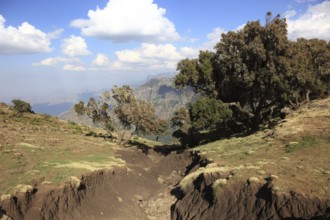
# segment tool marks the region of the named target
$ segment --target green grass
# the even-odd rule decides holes
[[[15,114],[10,108],[1,108],[0,121],[0,171],[3,175],[0,181],[1,194],[14,193],[16,186],[20,184],[27,185],[31,185],[45,181],[50,182],[54,185],[61,184],[69,180],[71,176],[79,176],[87,172],[100,169],[107,169],[116,166],[126,166],[124,161],[116,157],[116,152],[119,147],[115,144],[100,138],[89,137],[81,134],[86,133],[100,133],[104,132],[103,130],[80,125],[73,123],[62,121],[48,115],[30,114],[26,113],[19,115]]]
[[[132,145],[144,145],[151,148],[163,146],[164,144],[160,142],[151,140],[137,136],[135,136],[130,140],[132,141],[130,141]]]
[[[322,144],[329,143],[330,141],[330,137],[323,137],[309,136],[305,136],[300,139],[291,141],[286,145],[285,150],[288,153],[295,152],[295,151],[304,149],[305,148],[318,146]]]

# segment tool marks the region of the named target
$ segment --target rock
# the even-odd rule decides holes
[[[215,181],[214,184],[215,187],[219,186],[223,186],[227,184],[227,179],[219,179]]]
[[[8,199],[12,197],[11,196],[10,194],[5,194],[0,196],[0,201],[3,201]]]
[[[157,179],[159,183],[164,184],[165,184],[165,180],[163,176],[159,176]]]
[[[15,189],[17,192],[26,193],[32,192],[34,188],[32,187],[34,186],[28,185],[24,185],[20,184],[18,185],[17,185]]]
[[[120,197],[117,197],[118,202],[122,203],[123,201],[124,200]]]
[[[265,171],[263,170],[258,170],[257,173],[259,175],[265,175]]]
[[[260,182],[260,179],[257,177],[250,177],[248,180],[248,182],[249,184],[254,183]]]
[[[281,157],[282,160],[290,160],[290,158],[288,157]]]
[[[248,151],[244,154],[249,155],[251,155],[256,152],[252,150],[249,151]]]
[[[207,164],[206,168],[211,168],[220,166],[216,163],[212,162],[212,163]]]
[[[71,176],[70,178],[70,182],[69,182],[71,186],[75,188],[76,189],[78,189],[81,185],[81,180],[78,178],[74,176]]]
[[[304,166],[300,165],[296,167],[298,168],[296,169],[300,169],[300,170],[304,169]]]
[[[276,175],[271,174],[270,176],[269,176],[271,180],[274,180],[280,178]]]
[[[275,186],[271,189],[276,192],[281,191],[281,188],[277,186]]]
[[[52,182],[48,181],[44,181],[40,184],[44,185],[48,185],[52,184]]]
[[[134,195],[134,198],[141,202],[144,200],[143,196],[139,195]]]

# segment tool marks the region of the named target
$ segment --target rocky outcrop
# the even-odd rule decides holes
[[[221,186],[215,191],[213,183],[217,178],[229,178],[220,174],[214,175],[207,175],[201,174],[184,193],[178,188],[172,192],[177,195],[178,200],[172,208],[171,219],[183,220],[190,219],[206,220],[207,219],[231,219],[235,220],[244,219],[248,220],[253,219],[271,219],[275,220],[280,219],[326,219],[330,217],[330,200],[322,199],[292,192],[288,193],[283,193],[275,192],[270,181],[265,184],[257,183],[253,182],[249,183],[234,183],[230,185]]]
[[[171,118],[173,113],[179,105],[185,105],[193,100],[196,96],[191,87],[189,87],[184,90],[179,90],[174,87],[174,78],[152,78],[144,84],[134,89],[134,93],[138,99],[145,100],[151,103],[154,107],[157,115],[163,119],[167,119]]]

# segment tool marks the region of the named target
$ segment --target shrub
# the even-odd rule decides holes
[[[26,102],[21,100],[15,99],[16,100],[12,100],[13,105],[14,103],[14,108],[17,112],[22,113],[26,112],[31,113],[35,113],[32,110],[31,106],[30,104]]]

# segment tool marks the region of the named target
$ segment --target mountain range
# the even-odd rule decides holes
[[[173,113],[178,106],[182,105],[186,105],[190,102],[196,98],[196,94],[194,93],[193,89],[189,87],[183,90],[175,88],[174,83],[174,78],[166,75],[160,75],[150,78],[144,83],[134,88],[134,92],[137,99],[143,100],[147,101],[152,104],[156,112],[157,116],[163,119],[170,119]],[[59,115],[60,120],[61,119],[89,125],[93,125],[91,121],[88,117],[84,116],[78,116],[74,111],[72,106],[71,109]],[[98,95],[93,95],[94,97]]]

